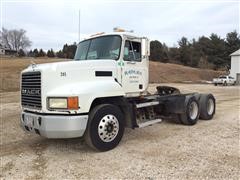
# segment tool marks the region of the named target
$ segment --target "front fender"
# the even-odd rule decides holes
[[[105,97],[124,96],[125,94],[122,89],[122,88],[117,82],[112,79],[102,79],[104,80],[99,80],[95,82],[92,81],[88,82],[84,82],[65,84],[57,87],[47,92],[47,97],[61,97],[74,96],[78,96],[79,98],[79,104],[80,108],[78,113],[88,113],[90,109],[92,103],[94,99],[99,98]]]

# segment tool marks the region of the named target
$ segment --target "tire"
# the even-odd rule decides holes
[[[118,145],[122,138],[124,131],[124,117],[121,111],[117,106],[109,104],[102,104],[104,105],[99,105],[94,108],[90,113],[87,128],[84,136],[85,140],[88,145],[96,150],[101,151],[106,151],[110,150],[114,148]]]
[[[211,94],[202,94],[200,98],[199,105],[200,103],[200,119],[205,120],[211,120],[213,117],[215,113],[216,105],[214,96]]]
[[[172,119],[174,123],[179,124],[183,124],[183,123],[180,118],[180,115],[176,114],[177,115],[172,118]]]
[[[192,96],[187,96],[185,101],[186,109],[185,107],[185,112],[183,114],[179,114],[178,117],[180,122],[185,125],[193,125],[197,123],[199,116],[199,104],[197,100],[196,101],[196,97]]]
[[[213,84],[216,86],[217,86],[217,83]]]

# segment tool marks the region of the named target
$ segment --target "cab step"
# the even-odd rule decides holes
[[[160,103],[157,101],[151,101],[153,102],[148,102],[136,104],[136,108],[140,108],[152,106],[157,105]]]
[[[156,120],[151,120],[141,123],[138,124],[138,127],[141,128],[153,125],[154,124],[162,122],[162,119],[154,119]]]

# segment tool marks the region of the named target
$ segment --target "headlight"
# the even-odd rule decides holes
[[[48,100],[48,107],[51,109],[62,109],[77,110],[79,108],[78,105],[78,97],[62,97],[64,98],[56,97],[49,97]]]
[[[49,108],[54,109],[67,109],[67,98],[49,98],[48,101]]]

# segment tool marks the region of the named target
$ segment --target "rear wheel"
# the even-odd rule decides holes
[[[183,114],[179,114],[179,121],[183,123],[181,124],[188,125],[193,125],[197,123],[199,116],[199,106],[198,102],[194,96],[189,96],[191,97],[186,97],[186,101],[185,102],[186,106],[185,110],[186,109],[184,113]]]
[[[119,108],[117,106],[109,104],[105,104],[97,106],[90,112],[87,128],[85,134],[85,139],[88,145],[97,150],[102,151],[107,151],[112,149],[116,147],[119,143],[120,142],[124,132],[124,120],[123,115]]]
[[[215,113],[216,104],[215,103],[215,99],[213,95],[211,94],[202,94],[200,98],[200,109],[201,107],[200,114],[200,119],[207,120],[211,120],[213,117]]]

